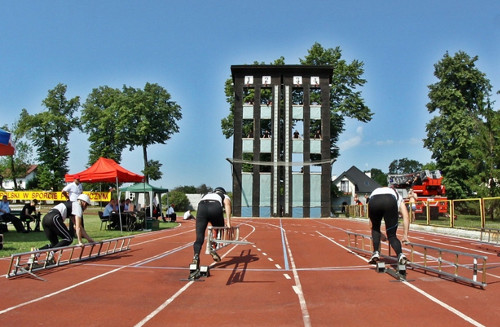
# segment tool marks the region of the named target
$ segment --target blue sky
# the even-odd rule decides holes
[[[283,55],[287,64],[297,64],[316,41],[326,48],[340,47],[345,61],[358,60],[364,62],[366,85],[361,91],[366,103],[374,113],[373,121],[365,124],[349,120],[339,142],[341,156],[333,166],[333,174],[337,175],[354,165],[363,170],[373,168],[387,172],[389,164],[396,159],[407,158],[426,163],[431,160],[430,152],[423,148],[422,139],[426,136],[425,127],[431,117],[426,109],[428,85],[437,82],[433,75],[434,66],[447,51],[452,55],[460,50],[479,58],[477,66],[492,83],[496,109],[500,107],[499,96],[495,94],[500,88],[500,2],[496,0],[386,1],[321,1],[270,0],[240,1],[236,0],[132,1],[123,0],[75,1],[12,1],[0,0],[0,125],[16,122],[23,107],[33,114],[43,111],[41,103],[48,91],[60,83],[68,85],[67,97],[80,96],[82,104],[92,89],[104,85],[120,89],[124,85],[142,89],[146,82],[157,83],[165,88],[182,108],[183,118],[179,123],[180,131],[165,145],[156,145],[149,148],[149,158],[162,162],[163,179],[151,184],[171,188],[181,185],[221,185],[231,190],[231,166],[225,159],[232,156],[232,139],[226,139],[221,133],[220,120],[228,114],[228,105],[225,101],[224,82],[230,76],[230,65],[250,64],[256,61],[269,63]],[[71,133],[69,166],[71,174],[85,169],[89,145],[84,134]],[[142,152],[123,152],[122,166],[137,173],[142,169]]]

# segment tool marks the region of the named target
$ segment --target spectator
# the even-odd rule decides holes
[[[189,209],[184,213],[183,220],[195,219],[197,218],[193,216],[190,209]]]
[[[79,175],[76,175],[73,182],[68,184],[64,187],[62,191],[62,195],[68,200],[72,201],[73,202],[77,200],[78,196],[82,194],[83,192],[83,187],[81,183],[80,184],[80,179]]]
[[[30,225],[29,225],[31,221],[35,221],[35,228],[34,230],[39,232],[40,230],[40,222],[41,216],[40,212],[36,213],[36,206],[38,205],[38,201],[37,199],[33,199],[28,203],[26,203],[22,209],[20,216],[21,221],[22,221],[26,222],[27,230],[29,231],[31,230]]]
[[[124,202],[123,211],[127,212],[132,211],[133,211],[131,207],[131,203],[130,199],[126,199]]]
[[[17,232],[21,233],[26,233],[29,232],[25,229],[23,224],[21,220],[15,216],[11,214],[11,212],[9,202],[6,195],[3,195],[2,201],[0,203],[0,220],[2,220],[5,222],[11,222],[14,226]]]
[[[416,185],[422,185],[422,180],[420,174],[421,173],[417,173],[413,180],[413,183],[411,184]]]
[[[413,189],[410,189],[408,193],[409,206],[411,218],[411,222],[414,222],[416,217],[415,216],[416,206],[417,196]]]
[[[118,228],[119,226],[119,217],[118,210],[115,199],[111,199],[109,203],[105,206],[103,213],[103,218],[108,218],[111,223],[109,228],[114,229]]]
[[[174,206],[176,205],[172,204],[171,205],[167,210],[165,217],[163,219],[165,222],[167,217],[168,218],[169,218],[171,222],[175,222],[176,220],[176,214],[174,208]]]

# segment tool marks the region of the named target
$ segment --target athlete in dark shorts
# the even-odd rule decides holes
[[[206,194],[201,200],[198,205],[196,223],[196,240],[193,245],[194,253],[192,264],[196,265],[197,269],[188,276],[190,280],[196,279],[200,277],[200,273],[199,269],[200,263],[199,255],[203,244],[208,223],[215,227],[231,227],[231,200],[226,194],[225,188],[217,187],[213,193]],[[210,254],[216,262],[221,261],[220,257],[214,249],[211,249]],[[227,223],[224,222],[224,208],[226,212]]]
[[[380,242],[382,235],[380,230],[382,219],[385,221],[387,237],[391,246],[395,250],[399,264],[405,264],[407,259],[402,251],[401,243],[396,234],[398,225],[399,211],[402,214],[404,231],[403,242],[408,242],[409,220],[408,211],[402,198],[394,189],[387,187],[382,187],[374,190],[370,196],[368,209],[372,234],[373,247],[374,251],[369,263],[373,264],[380,260],[380,256],[379,252],[380,246]]]

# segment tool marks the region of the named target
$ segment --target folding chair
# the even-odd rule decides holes
[[[103,213],[102,211],[98,211],[99,219],[100,217],[101,223],[100,230],[102,230],[102,225],[105,224],[105,229],[107,229],[108,225],[110,222],[110,216],[107,217],[103,217]]]

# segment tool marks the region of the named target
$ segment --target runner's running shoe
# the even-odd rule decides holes
[[[201,273],[199,269],[197,269],[193,271],[189,274],[188,280],[192,281],[193,280],[199,279],[201,277]]]
[[[55,262],[54,253],[55,252],[51,251],[47,253],[46,265],[53,265],[57,262]]]
[[[408,260],[404,254],[405,253],[400,253],[400,255],[398,257],[398,263],[402,265],[404,265],[408,263]]]
[[[195,254],[192,261],[190,265],[190,273],[188,277],[188,280],[195,280],[201,277],[200,266],[199,254]],[[194,266],[194,267],[191,266],[195,265]]]
[[[196,253],[196,256],[195,254],[191,263],[192,264],[196,265],[197,268],[199,268],[199,257]]]
[[[220,262],[221,260],[220,256],[219,256],[215,250],[211,250],[210,253],[210,254],[215,262]]]
[[[378,251],[374,251],[371,258],[370,259],[368,263],[370,264],[374,264],[378,262],[380,260],[380,256]]]
[[[31,265],[37,262],[38,256],[39,258],[39,253],[37,254],[34,253],[30,255],[30,258],[29,258],[27,263],[30,265]],[[38,251],[38,249],[34,247],[31,247],[30,252]]]

